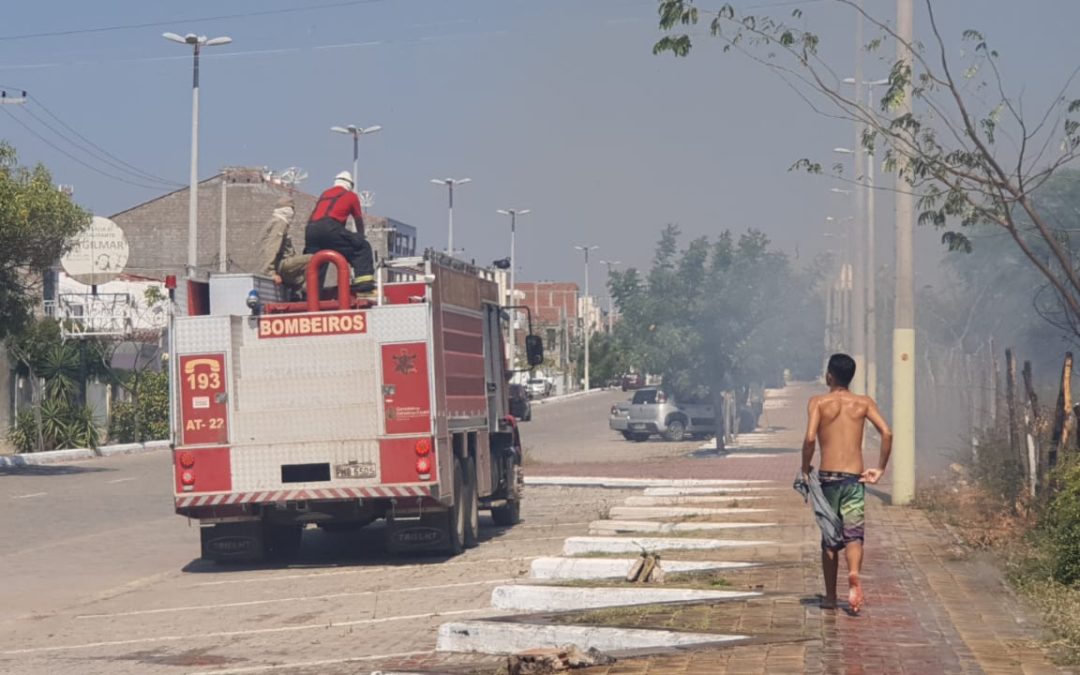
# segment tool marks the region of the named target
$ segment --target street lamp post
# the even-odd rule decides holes
[[[863,366],[865,357],[865,317],[863,287],[863,274],[859,263],[861,254],[861,227],[857,215],[846,219],[853,222],[848,229],[848,240],[845,245],[851,277],[849,348],[852,356],[858,365],[851,387],[856,394],[865,394],[865,374]],[[859,211],[859,200],[860,194],[851,190],[839,188],[831,188],[831,192],[854,198],[856,215]]]
[[[608,330],[609,336],[613,331],[613,326],[614,308],[610,285],[610,279],[612,268],[613,266],[621,264],[621,261],[610,261],[602,260],[600,263],[606,265],[608,274],[608,285],[607,283],[608,293],[609,312],[608,319]]]
[[[342,134],[351,135],[353,142],[353,170],[352,174],[354,190],[355,193],[359,194],[358,161],[358,147],[359,137],[365,134],[373,133],[379,131],[382,127],[378,125],[371,126],[366,128],[353,125],[347,125],[345,126],[335,126],[331,127],[331,131]]]
[[[591,326],[590,316],[585,316],[583,321],[584,331],[584,391],[590,389],[590,358],[589,349]],[[578,245],[574,247],[584,253],[585,271],[585,304],[587,310],[591,310],[591,302],[589,292],[589,251],[598,249],[599,247],[595,245]]]
[[[453,202],[454,186],[471,182],[471,178],[454,179],[449,177],[442,179],[431,179],[432,184],[445,185],[448,189],[448,239],[447,252],[451,257],[454,255],[453,238]]]
[[[876,398],[877,394],[877,353],[876,275],[877,271],[876,256],[876,212],[875,163],[872,153],[864,148],[866,154],[864,187],[866,191],[865,203],[866,207],[865,266],[864,280],[866,323],[866,390],[869,395]],[[873,88],[888,83],[887,78],[861,82],[866,88],[868,110],[872,110],[874,105]],[[835,148],[836,153],[853,153],[853,151],[845,148]],[[856,84],[855,78],[847,78],[843,81],[848,84]],[[861,133],[861,127],[857,125],[857,133]]]
[[[515,248],[516,228],[516,216],[530,214],[530,209],[498,209],[497,213],[510,216],[511,225],[509,287],[511,300],[510,305],[516,305],[515,297],[515,278],[516,256]],[[508,356],[509,366],[512,371],[515,367],[516,335],[516,320],[517,310],[512,308],[509,326],[509,337]]]
[[[183,37],[175,33],[167,32],[162,36],[173,42],[192,46],[193,50],[192,128],[191,133],[191,158],[189,188],[188,258],[187,262],[189,276],[192,276],[197,264],[197,236],[198,188],[198,139],[199,117],[199,70],[200,52],[203,47],[217,46],[232,43],[232,38],[225,36],[210,38],[190,33]]]

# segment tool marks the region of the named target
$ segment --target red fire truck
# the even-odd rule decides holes
[[[190,280],[178,302],[189,314],[174,318],[170,335],[175,512],[200,522],[202,557],[213,560],[252,560],[295,554],[308,524],[336,531],[362,527],[381,517],[387,521],[387,546],[391,551],[440,550],[455,554],[478,543],[478,509],[489,509],[497,525],[513,525],[519,518],[522,485],[520,436],[508,408],[508,379],[501,328],[505,314],[493,273],[436,253],[385,262],[378,271],[376,298],[358,301],[348,293],[348,265],[339,254],[326,250],[315,255],[307,269],[307,299],[301,302],[263,301],[275,291],[258,277],[235,275],[211,276],[204,285]],[[339,293],[334,300],[320,300],[320,267],[336,265]],[[540,338],[529,335],[525,347],[531,365],[543,360]],[[236,294],[248,287],[245,299],[237,312]]]

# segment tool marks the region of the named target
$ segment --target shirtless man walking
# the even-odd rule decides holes
[[[833,610],[837,605],[837,579],[840,547],[844,549],[849,573],[849,604],[852,612],[859,612],[863,603],[863,594],[859,575],[863,556],[865,483],[876,484],[885,470],[891,452],[892,433],[872,397],[852,394],[848,387],[855,374],[856,364],[847,354],[834,354],[829,359],[826,377],[829,393],[811,397],[808,406],[808,424],[802,452],[802,471],[805,477],[809,475],[816,445],[820,443],[821,453],[819,476],[824,496],[842,523],[842,542],[837,549],[822,545],[822,562],[826,591],[821,607]],[[864,427],[867,420],[878,430],[881,440],[879,464],[876,468],[864,469],[862,447]]]

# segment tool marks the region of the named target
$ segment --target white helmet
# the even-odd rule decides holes
[[[341,171],[335,178],[335,185],[339,185],[351,189],[354,185],[353,177],[349,171]]]

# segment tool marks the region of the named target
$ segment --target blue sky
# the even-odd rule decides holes
[[[829,193],[830,179],[787,172],[793,160],[807,155],[831,163],[831,147],[853,144],[850,126],[815,115],[783,83],[760,66],[701,41],[688,60],[653,56],[656,2],[648,0],[383,0],[283,14],[199,21],[194,18],[328,4],[331,0],[229,0],[74,2],[41,1],[8,7],[0,34],[0,86],[25,90],[71,127],[117,157],[152,174],[181,183],[188,179],[191,52],[159,37],[164,30],[232,36],[234,44],[209,50],[203,62],[200,175],[206,177],[224,165],[300,166],[311,174],[304,188],[315,193],[351,162],[351,142],[328,131],[333,124],[381,124],[384,131],[362,140],[360,184],[375,193],[374,211],[418,226],[422,245],[445,246],[445,191],[427,182],[434,176],[472,177],[456,196],[455,243],[484,264],[507,253],[509,227],[497,208],[531,208],[534,212],[518,222],[520,279],[583,279],[578,243],[601,245],[595,257],[646,266],[660,227],[676,221],[688,236],[713,235],[722,229],[761,228],[786,250],[806,256],[827,247],[825,216],[848,214],[845,198]],[[956,50],[961,30],[977,26],[1001,52],[1006,78],[1034,111],[1044,105],[1080,60],[1073,31],[1080,22],[1080,4],[1072,0],[937,0],[947,37]],[[60,183],[74,184],[78,201],[101,215],[118,211],[160,193],[101,176],[60,154],[0,113],[0,136],[16,145],[24,162],[45,162]],[[839,69],[850,68],[852,18],[829,1],[799,3]],[[83,160],[117,175],[118,171],[70,148],[26,114],[31,111],[64,130],[34,104],[11,113]],[[15,40],[2,36],[159,22],[164,26]],[[918,235],[921,270],[931,273],[941,249],[932,230]],[[882,196],[878,218],[885,252],[891,225],[891,200]],[[868,9],[885,17],[893,12],[890,0],[866,0]],[[927,28],[920,14],[916,31]]]

